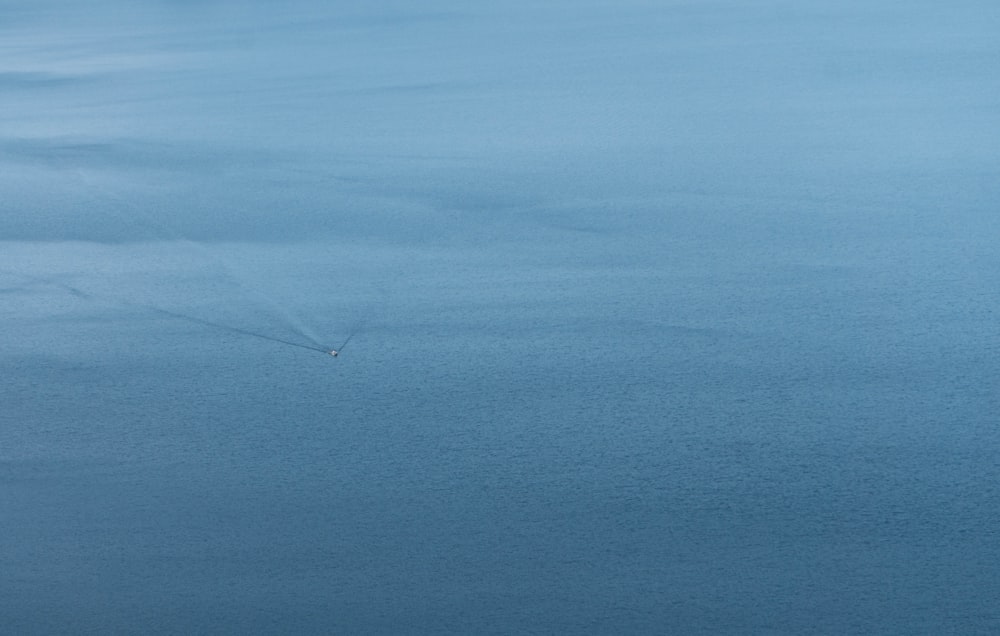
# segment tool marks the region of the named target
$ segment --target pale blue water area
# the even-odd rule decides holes
[[[198,633],[989,634],[1000,632],[1000,379],[997,113],[1000,7],[988,2],[671,2],[380,3],[375,8],[339,2],[6,2],[0,11],[0,633]],[[337,359],[310,347],[337,347],[351,336]]]

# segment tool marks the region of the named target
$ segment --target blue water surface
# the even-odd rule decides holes
[[[339,2],[45,2],[0,1],[0,632],[21,634],[558,633],[629,634],[990,634],[1000,631],[1000,488],[1000,379],[997,126],[999,8],[979,0],[940,7],[930,2],[513,2],[481,7],[445,0],[360,6]],[[340,357],[324,354],[351,337]]]

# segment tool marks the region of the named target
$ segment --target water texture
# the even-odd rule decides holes
[[[1000,93],[1000,6],[990,2],[646,2],[251,2],[1,0],[0,5],[0,632],[23,634],[437,634],[992,634],[1000,631],[1000,428],[1000,253],[997,97]],[[339,357],[323,353],[351,338]]]

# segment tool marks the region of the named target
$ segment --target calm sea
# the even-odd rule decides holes
[[[68,2],[0,2],[0,575],[0,632],[15,634],[487,634],[988,634],[1000,632],[1000,333],[1000,254],[997,250],[996,6],[967,0],[945,14],[929,3],[776,3],[516,2],[492,9],[440,0],[419,11],[400,1],[365,9],[340,3],[102,2],[84,11]],[[309,347],[336,347],[351,337],[337,359]]]

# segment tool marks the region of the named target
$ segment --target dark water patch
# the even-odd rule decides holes
[[[9,89],[16,89],[29,90],[36,89],[57,88],[84,81],[89,81],[90,77],[82,76],[63,75],[52,73],[7,71],[9,72],[0,72],[0,86]]]

